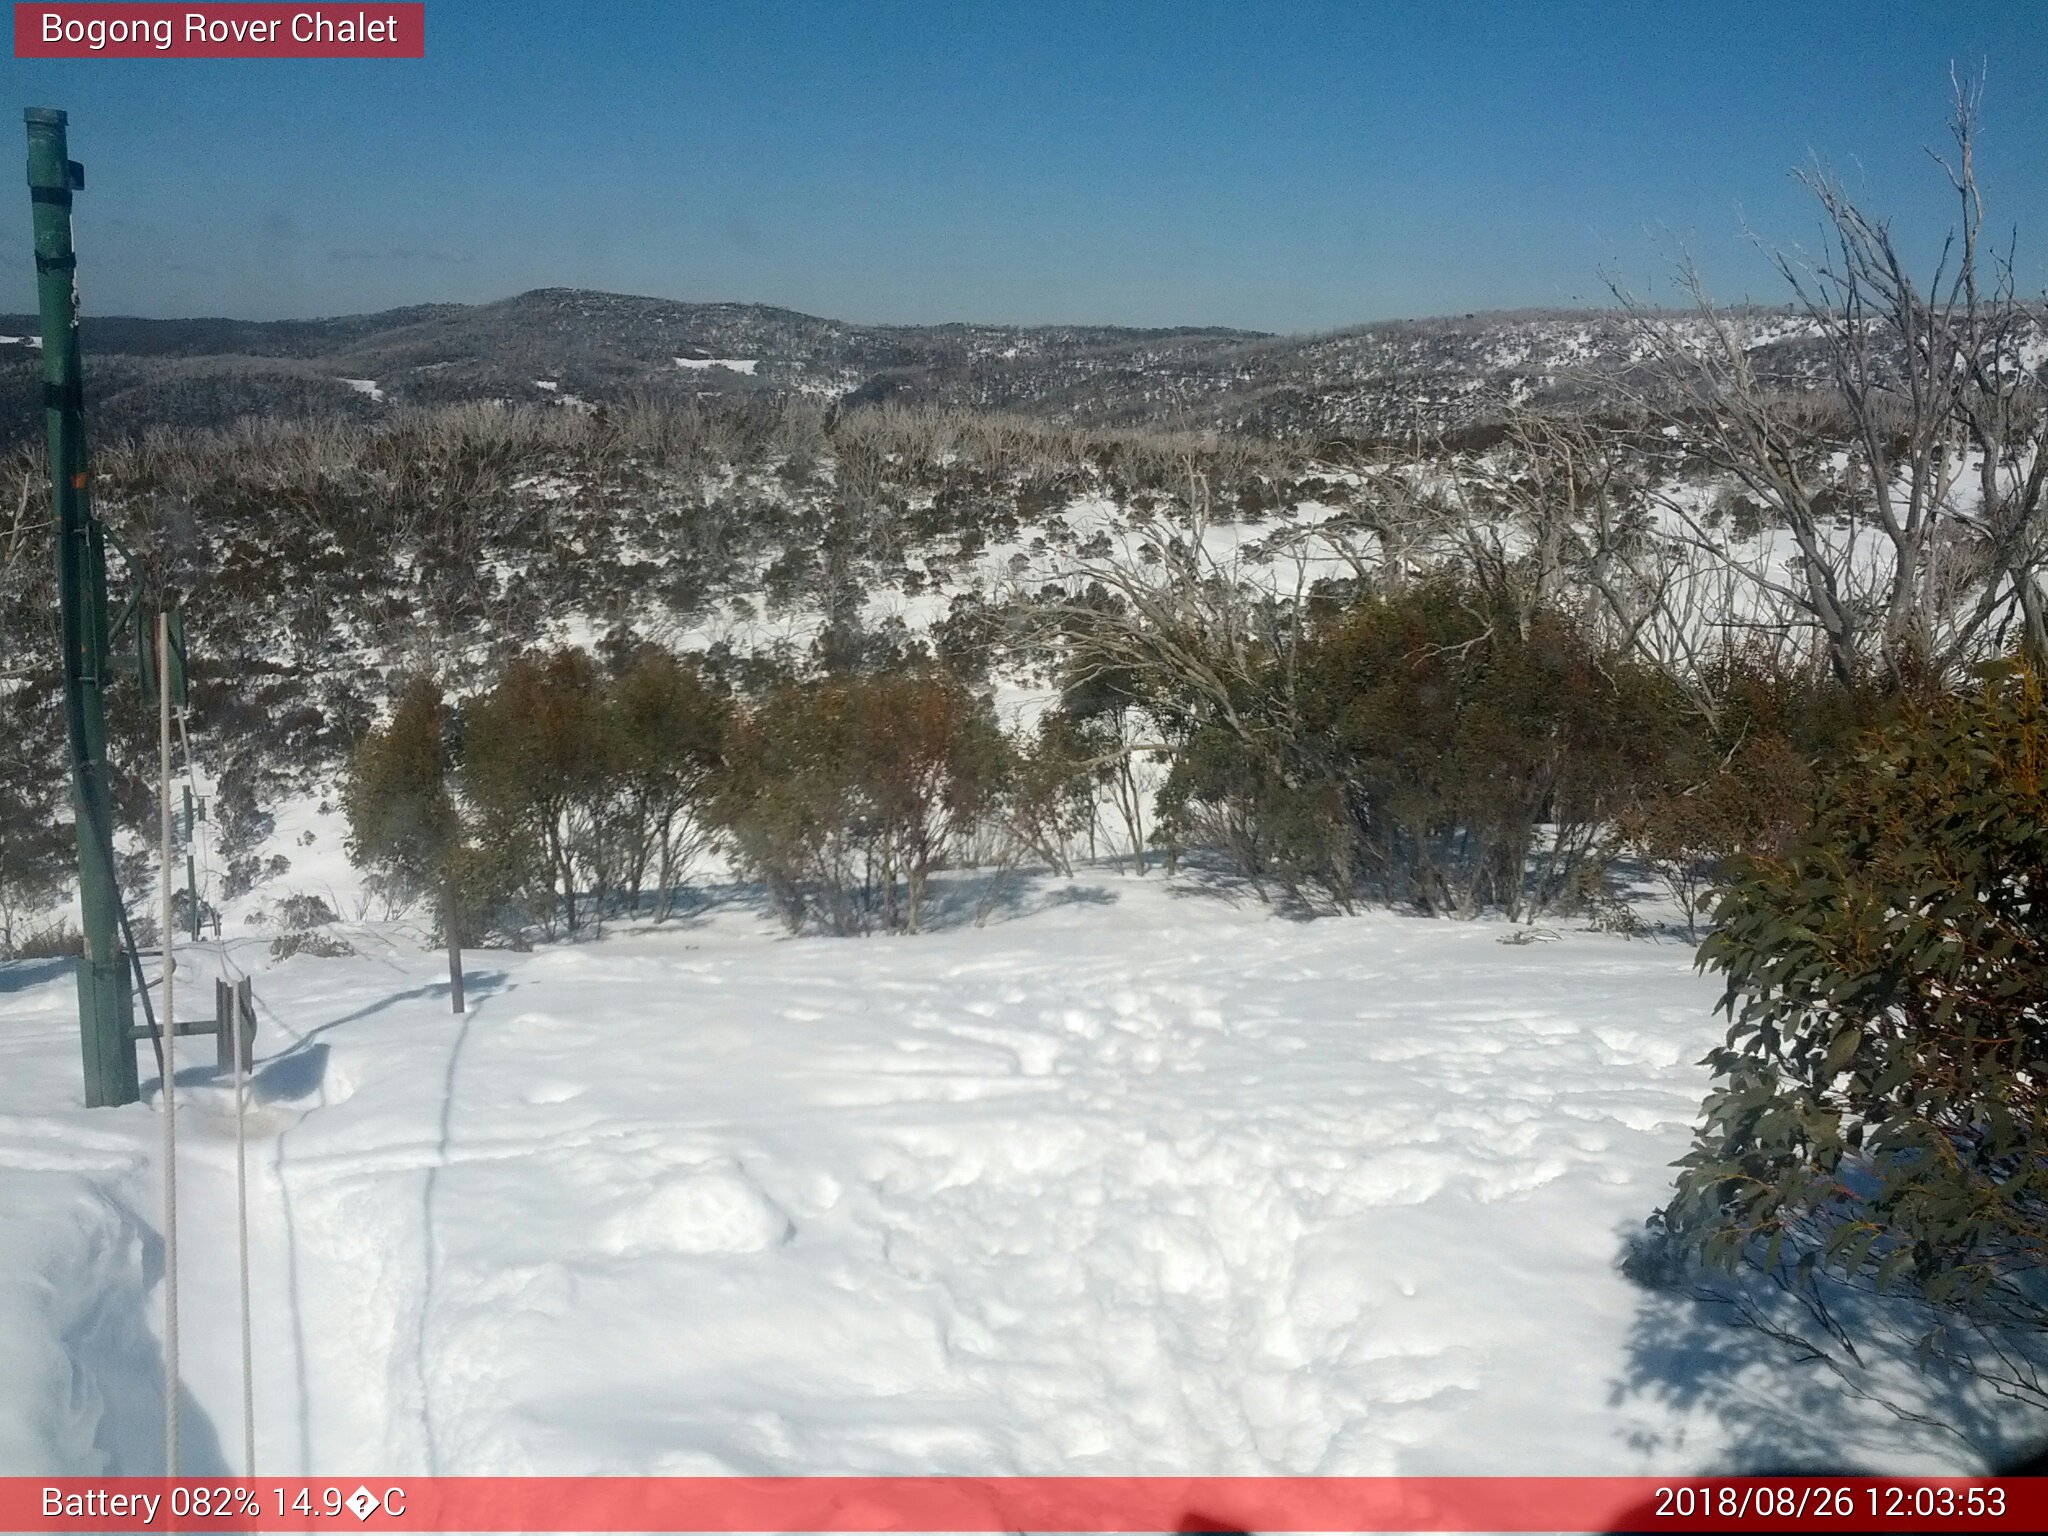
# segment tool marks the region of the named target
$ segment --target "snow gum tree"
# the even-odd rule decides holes
[[[600,911],[615,874],[606,827],[606,803],[617,777],[618,742],[605,707],[602,676],[594,660],[578,649],[514,658],[494,685],[467,710],[462,778],[465,794],[475,808],[486,839],[517,858],[517,871],[532,909],[550,931],[558,919],[572,935],[590,910],[579,902],[579,890],[593,892]]]
[[[66,889],[71,875],[67,842],[68,826],[59,818],[64,780],[46,764],[24,758],[0,764],[0,957],[12,958],[34,941],[51,942],[57,935],[44,931],[42,917]]]
[[[646,879],[653,877],[657,922],[669,915],[677,886],[710,837],[705,812],[722,760],[728,713],[728,700],[695,669],[658,646],[643,646],[609,687],[606,705],[622,814],[616,815],[630,901],[637,911]]]
[[[47,913],[71,881],[71,835],[65,817],[69,779],[61,739],[61,694],[62,675],[54,624],[48,620],[56,601],[51,562],[38,557],[45,546],[30,538],[31,525],[45,515],[29,465],[9,466],[12,514],[0,514],[0,737],[8,746],[0,755],[0,956],[12,957],[24,946],[60,940],[62,924],[46,929]]]
[[[936,670],[915,668],[863,678],[841,676],[786,683],[763,696],[734,722],[718,809],[719,819],[740,861],[762,879],[785,920],[795,929],[815,910],[835,933],[862,933],[878,920],[889,930],[916,932],[922,923],[930,876],[945,865],[950,849],[993,807],[1007,767],[1007,747],[988,710],[960,681]]]

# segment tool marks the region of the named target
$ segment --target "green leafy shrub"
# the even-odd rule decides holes
[[[722,766],[729,705],[725,695],[693,664],[685,663],[661,647],[647,644],[639,649],[606,690],[605,706],[615,790],[607,820],[618,854],[631,909],[638,911],[644,887],[652,881],[655,920],[668,916],[678,887],[707,843],[711,830],[707,813],[716,778]]]
[[[514,658],[491,688],[465,710],[461,772],[462,795],[475,814],[478,844],[492,850],[493,874],[519,892],[527,911],[551,934],[558,924],[573,936],[592,913],[583,893],[592,893],[599,916],[616,876],[615,841],[606,837],[606,810],[619,773],[619,744],[604,697],[604,680],[594,660],[582,650],[568,649]]]
[[[1888,703],[1873,686],[1844,686],[1825,674],[1789,667],[1771,656],[1734,654],[1719,658],[1708,670],[1703,691],[1718,701],[1713,712],[1673,738],[1671,758],[1661,782],[1651,785],[1623,821],[1629,845],[1662,879],[1686,915],[1689,938],[1698,939],[1697,923],[1730,859],[1743,852],[1780,852],[1807,827],[1818,773],[1847,759],[1870,721],[1883,718]]]
[[[1690,1252],[1731,1271],[1745,1262],[1811,1282],[1819,1271],[1914,1298],[1933,1314],[1922,1344],[1941,1348],[1958,1323],[2048,1326],[2040,1285],[2048,1249],[2048,721],[2039,674],[2013,668],[1994,673],[1975,696],[1906,704],[1852,761],[1822,777],[1810,827],[1781,851],[1758,850],[1732,859],[1700,961],[1726,978],[1727,1041],[1707,1058],[1717,1080],[1663,1222]]]
[[[392,907],[401,908],[426,895],[438,901],[443,929],[459,943],[460,914],[450,911],[451,872],[459,857],[463,831],[460,810],[450,789],[447,714],[439,684],[430,676],[415,676],[402,689],[390,720],[361,739],[343,781],[341,797],[348,828],[346,845],[352,862],[373,872]]]
[[[1368,894],[1462,916],[1490,908],[1518,917],[1580,901],[1618,847],[1620,819],[1664,773],[1680,718],[1673,689],[1650,670],[1605,650],[1556,610],[1517,616],[1466,585],[1443,579],[1318,610],[1292,645],[1255,660],[1243,701],[1228,714],[1208,710],[1187,727],[1162,798],[1163,809],[1190,839],[1222,846],[1248,877],[1319,887],[1344,904]]]
[[[1101,740],[1064,710],[1048,710],[1029,734],[1020,733],[1009,740],[1002,787],[1008,822],[1017,850],[1041,859],[1057,874],[1072,875],[1070,847],[1087,832],[1094,820],[1098,761],[1104,750]]]
[[[878,922],[887,929],[914,932],[920,927],[929,877],[945,865],[950,849],[993,805],[1008,766],[1005,744],[987,708],[960,681],[941,671],[922,667],[867,677],[827,677],[774,688],[735,719],[716,814],[740,863],[760,878],[792,930],[816,914],[833,933],[863,933]]]

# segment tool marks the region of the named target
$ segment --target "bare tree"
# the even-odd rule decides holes
[[[10,589],[15,581],[17,569],[25,570],[27,560],[34,554],[40,554],[40,544],[31,544],[27,535],[47,526],[47,516],[40,517],[32,523],[30,517],[33,480],[27,473],[21,473],[14,507],[4,535],[0,540],[0,589]]]
[[[1668,537],[1658,517],[1659,490],[1646,468],[1640,444],[1647,438],[1643,422],[1597,422],[1582,415],[1523,413],[1509,419],[1499,449],[1462,469],[1454,484],[1462,510],[1453,549],[1475,584],[1497,596],[1499,608],[1515,616],[1525,640],[1537,614],[1549,607],[1571,614],[1607,645],[1657,669],[1675,684],[1704,719],[1717,714],[1715,661],[1735,649],[1754,649],[1756,630],[1746,612],[1743,569],[1723,550],[1690,537]]]
[[[1122,726],[1097,763],[1128,833],[1138,870],[1144,871],[1143,791],[1136,765],[1140,754],[1171,751],[1170,734],[1212,721],[1253,751],[1272,756],[1288,733],[1307,562],[1298,559],[1294,602],[1282,597],[1235,539],[1215,534],[1217,486],[1244,475],[1260,457],[1259,445],[1187,436],[1173,440],[1178,483],[1171,495],[1138,497],[1108,552],[1079,556],[1059,572],[1065,597],[1034,604],[1045,649],[1060,656],[1070,696],[1109,686],[1130,704],[1119,713]]]
[[[1827,246],[1810,261],[1771,253],[1794,298],[1795,335],[1816,347],[1832,397],[1822,402],[1780,386],[1762,358],[1757,315],[1716,308],[1689,262],[1680,271],[1692,312],[1660,312],[1616,290],[1649,363],[1632,390],[1638,404],[1679,429],[1667,452],[1674,469],[1690,454],[1743,490],[1770,515],[1764,536],[1745,538],[1709,513],[1695,484],[1667,476],[1657,497],[1679,539],[1742,576],[1760,605],[1758,616],[1817,630],[1830,668],[1844,681],[1874,671],[1889,683],[1950,675],[1986,651],[2015,642],[2048,658],[2041,574],[2048,557],[2042,498],[2048,464],[2043,384],[2028,355],[2041,338],[2040,314],[2016,299],[2011,254],[1987,251],[1974,160],[1978,91],[1958,84],[1949,155],[1934,154],[1957,198],[1959,215],[1925,284],[1914,278],[1887,221],[1867,212],[1822,168],[1800,175],[1822,210]]]

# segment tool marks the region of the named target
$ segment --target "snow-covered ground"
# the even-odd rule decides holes
[[[1224,886],[1096,873],[1020,880],[972,921],[986,888],[957,876],[942,890],[939,931],[904,939],[787,939],[737,893],[687,919],[531,953],[471,952],[471,1012],[450,1016],[443,961],[399,927],[347,927],[356,956],[271,963],[260,938],[230,938],[226,961],[253,972],[261,1017],[251,1162],[258,1466],[265,1472],[1609,1473],[1813,1460],[1903,1470],[1969,1467],[1967,1452],[1616,1272],[1619,1244],[1660,1199],[1700,1097],[1714,991],[1682,945],[1575,931],[1516,945],[1510,927],[1379,914],[1295,923]],[[80,1109],[72,976],[61,962],[0,965],[0,1472],[155,1471],[162,1283],[156,1090],[126,1110]],[[230,1116],[206,1040],[189,1041],[179,1097],[185,1467],[194,1474],[240,1470]],[[211,947],[183,961],[187,996],[210,996]],[[1946,1397],[1934,1410],[1982,1436],[1982,1405]]]

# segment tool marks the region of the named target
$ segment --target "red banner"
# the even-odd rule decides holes
[[[1498,1531],[2019,1531],[2048,1529],[2048,1483],[2032,1479],[1727,1478],[949,1477],[393,1478],[163,1480],[0,1477],[0,1531],[58,1531],[891,1532],[1077,1533]]]
[[[424,3],[288,4],[257,3],[141,4],[97,3],[15,4],[14,44],[16,58],[422,58],[424,54]]]

